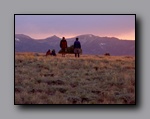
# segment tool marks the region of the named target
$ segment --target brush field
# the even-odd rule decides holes
[[[57,56],[45,56],[41,53],[15,53],[15,97],[15,104],[135,104],[135,57],[129,56],[113,56],[91,55],[83,55],[79,58],[75,58],[73,54],[67,54],[66,57],[61,57],[61,54],[57,54]]]

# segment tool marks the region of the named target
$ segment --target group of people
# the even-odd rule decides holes
[[[80,57],[81,49],[81,45],[77,37],[74,43],[74,49],[75,57]],[[60,47],[62,51],[62,55],[64,58],[67,51],[67,42],[64,36],[60,42]]]
[[[64,36],[60,42],[60,46],[62,55],[62,57],[66,57],[65,56],[67,52],[67,46],[68,48],[67,43],[67,42],[65,38]],[[81,49],[81,45],[77,37],[76,39],[73,46],[74,46],[74,51],[75,57],[80,57]],[[46,57],[48,55],[56,56],[56,54],[54,48],[51,52],[50,48],[46,53]]]
[[[56,53],[54,49],[51,51],[50,49],[46,52],[46,56],[50,55],[55,56],[56,56]]]

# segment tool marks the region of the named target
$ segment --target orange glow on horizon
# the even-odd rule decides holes
[[[132,31],[127,33],[118,35],[117,37],[122,40],[135,40],[135,31],[133,29]]]
[[[44,39],[55,35],[60,38],[64,37],[67,38],[72,38],[78,36],[83,34],[80,34],[76,35],[78,34],[73,35],[73,34],[68,35],[64,35],[50,34],[24,34],[27,35],[34,39]],[[113,35],[104,35],[100,34],[102,35],[97,35],[93,34],[93,35],[101,37],[107,37],[105,36],[110,37],[115,37],[121,40],[135,40],[135,33],[133,32],[131,32],[127,34]]]

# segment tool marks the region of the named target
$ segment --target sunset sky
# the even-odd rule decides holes
[[[49,37],[55,35],[59,37],[64,37],[68,38],[80,35],[87,34],[91,34],[102,37],[108,36],[106,37],[116,37],[120,39],[131,40],[135,40],[135,15],[15,15],[15,34],[24,34],[36,39],[40,39]]]

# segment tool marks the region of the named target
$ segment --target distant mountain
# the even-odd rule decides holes
[[[51,47],[46,43],[39,43],[36,39],[32,39],[31,37],[21,34],[16,34],[15,37],[15,51],[18,52],[45,52]]]
[[[60,49],[60,46],[59,48],[61,38],[58,37],[54,35],[54,36],[49,37],[45,39],[37,40],[37,42],[41,44],[42,43],[46,44],[50,47],[48,48],[52,50],[53,49],[55,49],[57,53]]]
[[[119,40],[118,38],[112,37],[102,37],[96,36],[89,34],[85,35],[76,36],[79,38],[79,39],[82,45],[84,55],[85,54],[103,54],[107,52],[108,52],[112,55],[135,55],[135,41],[131,40]],[[70,44],[70,45],[74,43],[75,38],[70,38],[72,39],[68,39],[68,44]]]
[[[70,46],[73,45],[74,42],[76,37],[78,37],[82,47],[83,54],[103,54],[107,52],[111,54],[112,55],[120,56],[121,55],[135,55],[135,41],[131,40],[121,40],[117,38],[113,37],[101,37],[90,34],[84,34],[86,35],[81,35],[71,38],[66,39],[69,47]],[[54,35],[45,39],[38,40],[22,34],[16,34],[15,37],[15,51],[18,52],[45,52],[49,49],[55,49],[57,53],[60,49],[60,46],[59,46],[61,38],[58,37]]]

